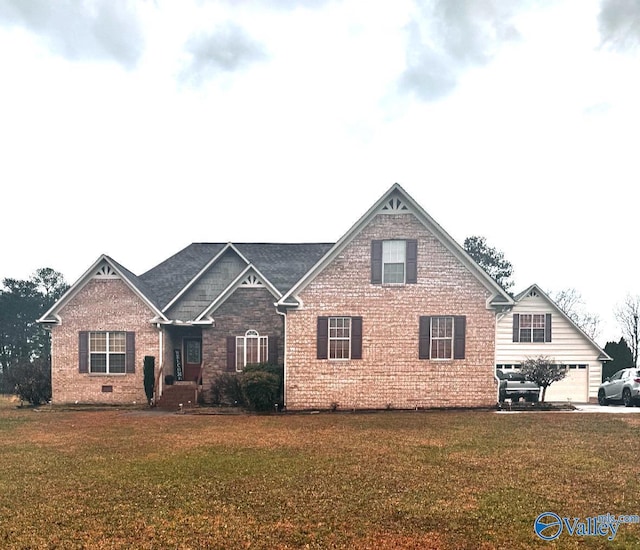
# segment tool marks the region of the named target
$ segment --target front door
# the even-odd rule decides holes
[[[202,343],[201,339],[184,339],[183,343],[184,345],[184,381],[198,381],[202,360]]]

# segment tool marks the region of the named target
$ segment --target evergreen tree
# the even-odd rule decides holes
[[[36,322],[68,288],[62,274],[50,268],[44,268],[36,271],[30,279],[24,280],[5,278],[0,286],[0,371],[2,378],[0,390],[12,390],[7,385],[11,377],[11,370],[19,365],[41,359],[48,362],[50,353],[50,334]]]
[[[633,354],[624,337],[622,337],[618,343],[612,341],[607,343],[604,348],[604,350],[613,360],[603,363],[602,375],[602,380],[611,376],[619,370],[626,368],[632,367],[634,363],[633,358]]]
[[[514,284],[510,279],[513,273],[513,265],[503,257],[505,253],[487,245],[486,238],[478,236],[472,236],[465,239],[464,244],[464,249],[478,265],[498,283],[503,289],[508,291]]]

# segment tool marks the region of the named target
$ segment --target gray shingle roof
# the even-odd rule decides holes
[[[332,243],[233,243],[239,252],[251,263],[283,294],[293,286],[333,245]],[[145,273],[138,277],[132,274],[132,280],[159,309],[163,309],[209,262],[225,248],[228,243],[193,243]]]

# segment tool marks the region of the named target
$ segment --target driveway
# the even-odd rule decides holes
[[[563,413],[592,413],[615,414],[640,414],[640,407],[626,407],[622,404],[611,404],[607,406],[601,406],[597,404],[586,404],[574,403],[576,410],[554,410],[550,411],[528,410],[509,410],[505,409],[497,411],[498,414],[511,414],[534,413],[546,412]]]
[[[619,413],[630,414],[634,413],[636,414],[640,414],[640,407],[626,407],[622,404],[610,404],[607,406],[601,406],[597,404],[575,404],[577,410],[572,412],[598,413],[621,414]]]

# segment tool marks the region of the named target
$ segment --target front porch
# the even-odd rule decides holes
[[[156,406],[162,409],[177,411],[197,407],[202,388],[204,363],[202,349],[202,327],[187,325],[183,326],[165,325],[163,329],[163,363],[158,375],[156,398]]]

